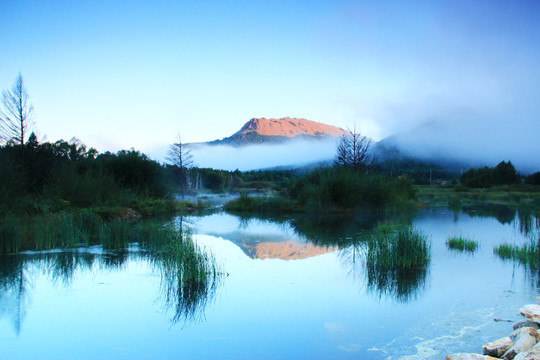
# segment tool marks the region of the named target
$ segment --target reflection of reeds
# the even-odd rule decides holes
[[[35,218],[33,223],[29,224],[16,219],[8,226],[8,230],[17,230],[17,225],[27,226],[20,231],[26,236],[31,233],[37,241],[33,242],[30,248],[39,250],[57,247],[72,247],[73,249],[60,252],[49,252],[23,256],[17,255],[2,255],[6,258],[17,261],[0,261],[0,298],[2,293],[17,288],[25,288],[19,283],[26,268],[37,263],[42,271],[51,275],[53,281],[59,280],[65,285],[69,284],[78,270],[89,270],[97,263],[107,268],[120,268],[130,258],[147,259],[154,268],[162,274],[161,283],[166,308],[174,310],[173,323],[183,320],[196,320],[204,317],[204,309],[215,293],[220,276],[214,257],[201,249],[193,241],[190,234],[171,225],[165,226],[161,223],[147,221],[135,224],[120,221],[98,222],[88,218],[65,215],[48,218],[50,222],[43,218]],[[99,255],[79,247],[90,242],[101,242],[105,253]],[[25,237],[21,236],[14,241],[10,238],[9,247],[2,248],[11,252],[18,251]],[[0,236],[8,236],[9,231],[0,232]],[[138,246],[133,247],[129,245],[136,242]],[[9,243],[4,241],[0,245]]]
[[[173,309],[175,313],[172,320],[175,323],[182,319],[187,320],[198,320],[203,316],[205,307],[215,292],[219,278],[218,268],[212,255],[202,250],[191,240],[191,233],[168,226],[163,227],[155,225],[148,228],[143,240],[152,255],[151,260],[154,265],[162,273],[162,290],[166,305],[169,309]]]
[[[518,262],[532,269],[540,269],[540,238],[536,243],[532,242],[519,246],[507,244],[503,244],[495,248],[494,251],[500,258],[505,259],[510,259]]]
[[[523,231],[524,235],[526,235],[527,239],[523,245],[513,245],[505,243],[500,245],[494,249],[494,253],[504,260],[511,260],[519,263],[530,269],[540,270],[540,224],[538,218],[533,219],[535,220],[529,220],[530,224],[528,225],[527,232]],[[520,219],[522,225],[526,221]]]
[[[380,296],[386,296],[400,302],[405,303],[416,297],[419,290],[424,288],[428,271],[428,266],[420,266],[411,268],[394,268],[366,267],[366,273],[368,290],[374,292]]]
[[[473,253],[474,252],[478,249],[478,242],[465,238],[464,237],[460,235],[461,236],[450,236],[446,243],[449,249],[453,250],[457,250],[463,252],[465,251]]]

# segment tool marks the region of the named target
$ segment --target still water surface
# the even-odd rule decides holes
[[[187,312],[167,296],[167,285],[160,270],[136,243],[122,251],[111,252],[95,247],[65,251],[31,252],[0,257],[0,339],[2,359],[373,359],[439,359],[452,352],[481,352],[482,344],[507,335],[511,329],[510,322],[494,322],[494,318],[519,321],[518,308],[524,304],[534,302],[539,290],[539,273],[499,259],[493,253],[493,247],[504,242],[522,244],[531,236],[538,236],[538,218],[519,218],[514,212],[477,210],[455,212],[445,209],[426,209],[414,214],[403,214],[399,218],[366,216],[313,218],[305,217],[273,219],[243,218],[221,213],[198,217],[174,218],[175,223],[191,229],[195,241],[214,255],[223,273],[214,289],[199,296]],[[379,223],[391,224],[396,222],[410,223],[427,234],[431,244],[431,262],[427,268],[393,277],[391,281],[382,283],[368,279],[360,245],[367,233]],[[462,235],[480,243],[480,249],[472,254],[453,251],[447,248],[446,241],[450,235]]]

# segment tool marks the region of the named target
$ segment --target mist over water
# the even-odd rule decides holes
[[[197,145],[192,148],[192,153],[195,164],[199,167],[205,168],[207,167],[233,171],[237,169],[242,171],[275,167],[280,166],[292,166],[331,160],[334,158],[338,139],[326,139],[324,140],[298,140],[282,144],[260,144],[237,147],[222,145],[213,146],[204,144]]]

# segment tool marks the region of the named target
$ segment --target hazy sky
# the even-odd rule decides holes
[[[536,138],[540,131],[540,1],[314,1],[46,1],[0,0],[0,89],[8,89],[21,71],[33,103],[38,134],[52,141],[76,137],[101,151],[132,147],[148,152],[174,141],[177,131],[188,142],[206,141],[230,136],[252,117],[299,117],[347,128],[356,123],[364,134],[377,139],[433,121],[468,125],[466,136],[492,143],[506,139],[507,145],[537,150]]]

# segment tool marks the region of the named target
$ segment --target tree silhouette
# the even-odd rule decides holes
[[[349,130],[346,134],[342,135],[337,148],[337,156],[334,162],[334,165],[352,170],[353,171],[363,171],[367,169],[371,161],[369,150],[371,144],[371,140],[364,136],[363,137],[354,125],[353,130]]]
[[[178,134],[176,142],[170,145],[167,158],[170,164],[176,166],[178,169],[180,186],[182,198],[183,200],[185,195],[185,190],[187,183],[187,170],[193,166],[193,158],[190,149],[182,142],[180,134]]]
[[[23,82],[22,76],[20,72],[11,89],[3,92],[2,101],[3,108],[0,111],[0,139],[7,142],[12,141],[24,146],[26,136],[33,124],[32,118],[33,108],[29,101],[29,97]]]

